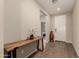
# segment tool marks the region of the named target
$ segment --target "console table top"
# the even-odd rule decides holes
[[[22,47],[23,46],[28,45],[41,39],[43,39],[39,36],[37,37],[36,37],[33,39],[28,39],[15,42],[7,44],[4,45],[4,50],[7,52],[9,52],[15,49],[16,48]]]

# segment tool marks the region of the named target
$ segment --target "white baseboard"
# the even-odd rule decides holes
[[[74,45],[75,44],[72,44],[75,51],[79,59],[79,55]]]

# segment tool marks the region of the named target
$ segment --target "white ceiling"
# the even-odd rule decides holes
[[[68,12],[72,10],[74,6],[76,0],[57,0],[59,1],[55,4],[52,3],[51,0],[37,0],[37,1],[40,5],[42,7],[51,15],[60,14]],[[60,8],[60,11],[57,11],[57,8]]]

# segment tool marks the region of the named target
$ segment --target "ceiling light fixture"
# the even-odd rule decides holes
[[[62,9],[58,8],[57,7],[57,11],[60,11]]]

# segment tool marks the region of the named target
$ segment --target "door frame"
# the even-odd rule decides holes
[[[65,32],[64,30],[65,33],[62,35],[65,35],[64,39],[63,41],[62,39],[58,41],[62,41],[67,42],[66,37],[66,20],[65,18]],[[57,33],[56,35],[57,28],[56,30],[56,28],[56,24],[54,23],[54,26],[56,31],[55,32],[55,40],[59,40],[57,39],[56,38]],[[66,18],[66,16],[67,15],[56,15],[60,17],[63,16]],[[56,19],[54,17],[54,21],[55,23],[56,21]],[[55,17],[56,17],[56,16],[55,15]]]

